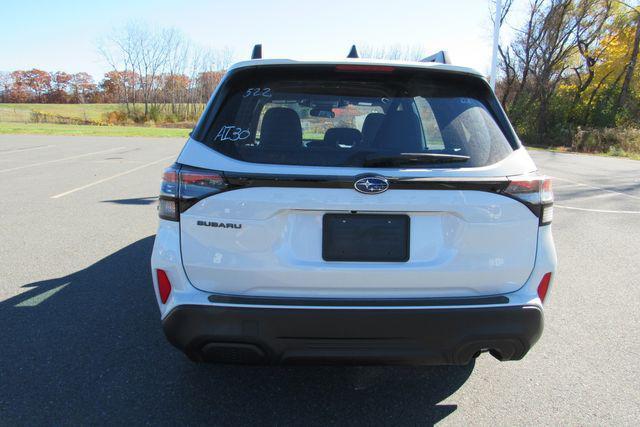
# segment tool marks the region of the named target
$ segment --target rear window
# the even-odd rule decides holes
[[[481,167],[497,162],[513,151],[514,142],[504,116],[495,106],[495,100],[484,83],[477,78],[419,70],[385,68],[362,71],[356,69],[342,70],[335,67],[319,67],[274,66],[238,70],[229,76],[196,131],[196,138],[223,154],[246,162],[293,165],[361,167],[411,166],[416,167]],[[370,160],[389,158],[392,162]]]

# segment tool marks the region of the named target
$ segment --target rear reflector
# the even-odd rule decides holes
[[[544,302],[548,291],[551,278],[552,274],[551,272],[545,274],[540,282],[540,283],[537,290],[538,295],[542,302]]]
[[[161,301],[164,304],[167,300],[171,292],[171,284],[167,276],[165,271],[158,269],[157,272],[157,281],[158,289]]]

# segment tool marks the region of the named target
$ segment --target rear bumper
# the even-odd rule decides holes
[[[329,307],[319,309],[307,308],[200,305],[178,305],[163,319],[163,328],[168,340],[194,360],[228,363],[329,363],[459,365],[467,364],[478,352],[488,350],[500,360],[519,360],[524,356],[541,335],[543,327],[543,312],[537,305],[415,309],[417,308],[351,308]]]

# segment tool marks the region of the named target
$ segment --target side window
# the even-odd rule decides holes
[[[420,116],[423,134],[424,134],[426,144],[429,150],[444,150],[445,148],[444,142],[437,122],[432,109],[427,99],[420,97],[416,97],[414,100]]]

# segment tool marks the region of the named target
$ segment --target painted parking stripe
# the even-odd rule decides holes
[[[558,183],[554,182],[553,184],[553,188],[556,189],[560,189],[576,187],[584,186],[583,184],[579,183]],[[558,178],[553,178],[556,179]]]
[[[71,283],[71,282],[66,283],[31,297],[15,305],[15,307],[34,307],[40,304],[51,297]]]
[[[137,167],[93,182],[70,190],[50,197],[53,199],[57,199],[82,190],[86,189],[122,176],[135,172],[139,170],[159,163],[164,162],[170,159],[175,159],[176,155],[172,155]]]
[[[615,210],[592,209],[588,208],[583,208],[554,204],[554,207],[564,209],[581,211],[590,212],[601,213],[624,214],[640,214],[640,211]]]
[[[5,154],[19,153],[24,152],[42,149],[46,148],[55,147],[54,145],[47,145],[45,146],[40,146],[36,147],[24,148],[7,151],[0,151],[0,154],[4,155]]]
[[[84,157],[99,154],[120,150],[127,147],[118,147],[110,149],[73,156],[52,160],[35,163],[16,167],[7,169],[0,170],[0,173],[14,171],[34,167],[55,163]]]
[[[561,194],[556,194],[556,200],[571,202],[586,200],[588,201],[596,199],[615,197],[619,194],[613,194],[609,192],[602,192],[597,194],[592,194],[581,196],[569,197],[565,197]]]
[[[635,199],[640,200],[640,196],[637,196],[605,188],[591,185],[570,180],[553,176],[551,178],[555,180],[558,180],[570,183],[577,184],[590,188],[595,189],[606,192],[613,193],[619,195],[624,196]]]

